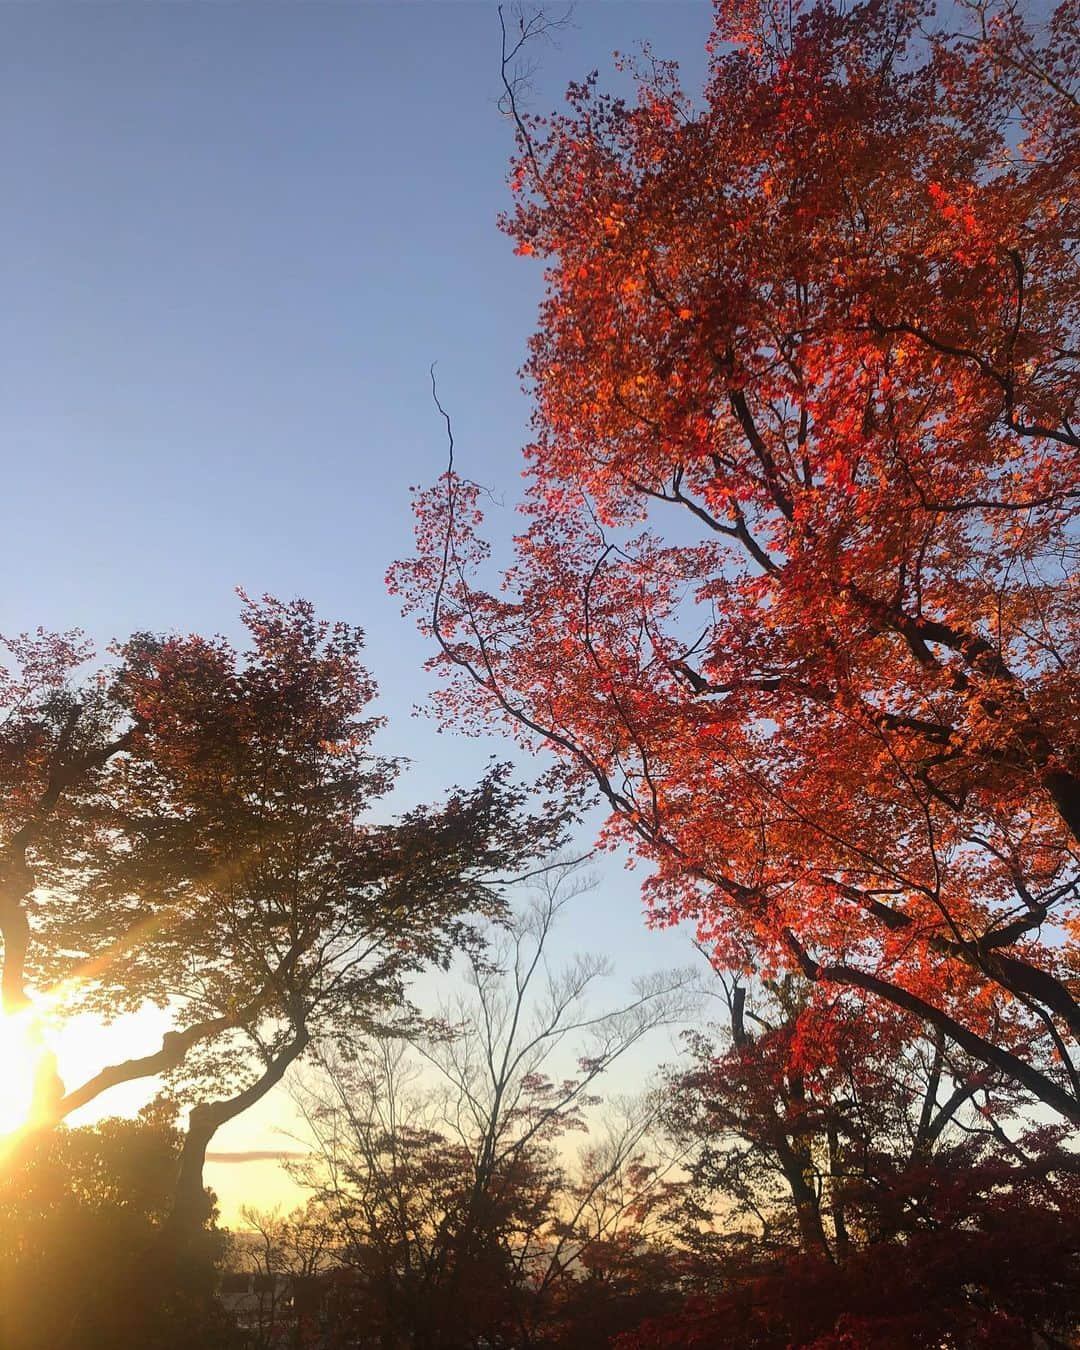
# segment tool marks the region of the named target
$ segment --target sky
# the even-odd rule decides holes
[[[237,632],[235,588],[311,599],[325,616],[361,623],[389,725],[381,747],[413,761],[399,800],[424,801],[476,773],[499,742],[464,742],[411,715],[430,687],[425,645],[383,586],[387,565],[411,549],[410,485],[429,483],[443,468],[446,441],[430,400],[428,366],[436,361],[441,397],[453,416],[459,467],[514,510],[530,411],[518,374],[542,289],[541,270],[497,230],[513,138],[499,111],[499,24],[494,4],[402,3],[42,3],[4,6],[0,50],[0,148],[6,179],[0,205],[0,379],[6,470],[0,504],[0,540],[12,582],[0,596],[0,631],[82,627],[100,647],[135,630]],[[711,8],[704,2],[581,3],[555,45],[538,46],[530,107],[554,109],[566,85],[643,40],[682,63],[688,88],[700,86]],[[572,921],[574,947],[608,952],[622,977],[688,959],[687,938],[645,931],[635,877],[610,861]],[[292,1147],[277,1132],[289,1113],[278,1097],[218,1135],[216,1153]],[[265,1161],[210,1167],[228,1218],[240,1200],[276,1196],[275,1164]],[[116,1040],[82,1028],[68,1057],[107,1057]],[[157,1032],[150,1019],[118,1033],[130,1051]]]

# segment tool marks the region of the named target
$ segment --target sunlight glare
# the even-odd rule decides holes
[[[34,1108],[35,1088],[43,1063],[47,1061],[48,1053],[38,1009],[32,1007],[0,1017],[0,1140],[5,1140],[30,1123]]]

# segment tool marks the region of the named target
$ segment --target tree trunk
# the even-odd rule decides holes
[[[196,1236],[204,1228],[211,1212],[203,1181],[203,1173],[207,1148],[219,1128],[257,1102],[282,1079],[287,1069],[305,1050],[311,1038],[305,1027],[301,1025],[295,1032],[293,1038],[270,1062],[261,1076],[251,1085],[231,1098],[199,1104],[192,1108],[182,1153],[171,1212],[166,1226],[174,1254],[178,1259]]]

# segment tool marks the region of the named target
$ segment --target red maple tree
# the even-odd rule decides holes
[[[662,1102],[666,1126],[685,1146],[686,1186],[673,1197],[684,1254],[681,1307],[632,1331],[619,1343],[623,1350],[683,1346],[878,1350],[882,1347],[1075,1346],[1080,1220],[1077,1153],[1060,1144],[1069,1126],[1016,1131],[1017,1090],[985,1066],[973,1063],[939,1034],[926,1041],[916,1021],[888,1004],[870,1008],[846,992],[833,995],[796,977],[746,986],[721,975],[732,1028],[719,1047],[703,1034],[690,1037],[693,1063],[670,1072]]]
[[[921,0],[874,0],[855,6],[719,0],[708,81],[700,99],[686,97],[670,64],[643,61],[636,102],[600,94],[594,78],[570,89],[568,111],[551,119],[517,118],[516,207],[505,223],[520,253],[546,257],[548,288],[526,371],[537,399],[524,530],[500,588],[481,589],[478,489],[451,472],[418,500],[418,551],[391,579],[439,640],[450,717],[508,722],[559,753],[567,774],[597,787],[612,809],[609,840],[630,840],[656,867],[645,891],[658,921],[692,917],[729,969],[758,962],[895,1003],[1079,1122],[1080,1080],[1070,1054],[1080,1029],[1076,992],[1080,745],[1075,507],[1080,489],[1080,379],[1078,8],[1064,0],[1040,31],[1012,4],[959,5],[939,24]]]

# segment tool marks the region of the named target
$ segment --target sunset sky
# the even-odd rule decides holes
[[[100,644],[139,629],[236,632],[235,588],[312,598],[323,614],[363,623],[389,729],[382,747],[414,760],[397,802],[422,800],[475,773],[495,746],[449,738],[410,713],[426,694],[425,647],[383,588],[386,566],[411,548],[410,485],[430,481],[443,467],[444,439],[428,395],[428,365],[437,360],[441,395],[454,416],[460,466],[507,504],[498,528],[510,530],[530,407],[516,376],[534,320],[542,276],[497,230],[512,135],[497,111],[499,28],[493,4],[192,4],[14,5],[6,11],[0,94],[4,143],[2,364],[7,465],[0,528],[16,585],[0,596],[0,631],[81,626]],[[582,4],[556,46],[539,47],[531,107],[554,108],[565,84],[648,38],[661,55],[682,59],[689,87],[699,87],[711,12],[707,3]],[[566,948],[606,950],[623,976],[689,959],[686,938],[645,932],[634,876],[607,862],[598,892],[580,902]],[[59,1038],[61,1070],[151,1049],[164,1020],[144,1014],[104,1034],[83,1024]],[[213,1151],[240,1155],[287,1149],[288,1104],[276,1095],[220,1133]],[[260,1159],[208,1167],[228,1219],[242,1200],[265,1205],[286,1195],[276,1163]],[[145,1093],[138,1087],[101,1098],[97,1113],[132,1110]],[[633,1087],[641,1062],[618,1085]]]

